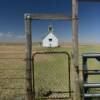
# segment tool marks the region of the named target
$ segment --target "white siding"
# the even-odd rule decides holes
[[[53,33],[49,33],[43,40],[42,42],[42,46],[45,47],[57,47],[58,45],[58,40],[54,34]]]

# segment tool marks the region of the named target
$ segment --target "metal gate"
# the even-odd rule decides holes
[[[58,99],[56,100],[61,99],[67,99],[71,97],[71,93],[70,78],[70,55],[66,52],[37,52],[33,54],[33,68],[32,66],[33,74],[32,72],[33,80],[33,92],[35,95],[35,99],[37,100],[44,99],[42,100],[47,99]]]
[[[100,100],[100,70],[99,65],[100,67],[99,63],[100,65],[100,53],[86,53],[82,55],[83,61],[83,99],[86,100]],[[90,62],[87,62],[91,59],[92,60],[90,65],[92,66],[90,66],[87,64]],[[95,62],[92,61],[95,60]],[[99,66],[96,66],[97,64]],[[96,65],[95,64],[96,62]]]

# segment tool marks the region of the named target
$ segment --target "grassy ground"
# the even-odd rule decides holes
[[[44,54],[40,55],[37,55],[35,58],[35,82],[36,92],[38,96],[40,93],[40,89],[45,95],[45,92],[50,91],[56,92],[57,91],[66,92],[64,91],[69,91],[68,86],[69,86],[68,82],[69,84],[68,73],[69,73],[68,70],[68,64],[65,62],[68,60],[66,55],[64,54]],[[42,93],[41,95],[43,95]]]
[[[25,98],[25,93],[26,87],[25,89],[26,84],[25,77],[25,59],[24,61],[25,55],[25,47],[22,45],[0,45],[0,84],[0,100],[20,100],[23,98]],[[41,95],[42,94],[38,92],[41,91],[43,94],[46,90],[51,91],[67,91],[68,89],[68,77],[64,77],[67,76],[68,76],[68,67],[66,61],[67,63],[67,57],[65,61],[65,55],[44,55],[37,55],[35,58],[35,81],[36,79],[35,83],[37,94],[37,95]],[[100,46],[96,45],[80,45],[79,48],[79,54],[80,62],[79,60],[80,70],[82,69],[82,53],[95,53],[100,52]],[[33,45],[33,53],[37,51],[68,51],[71,55],[71,47],[70,45],[66,47],[66,46],[61,47],[57,48],[49,49],[51,48],[43,48],[35,45],[34,47]],[[100,69],[100,65],[99,67],[100,62],[91,59],[88,63],[90,69],[95,69],[93,68]],[[93,77],[89,77],[89,82],[100,82],[100,76],[94,77],[96,76],[91,76]],[[80,71],[80,80],[82,80],[82,75]],[[6,58],[8,59],[3,59]],[[13,79],[8,79],[11,78]],[[94,91],[93,89],[92,92]],[[21,59],[18,59],[19,58]],[[22,96],[19,96],[20,95]]]

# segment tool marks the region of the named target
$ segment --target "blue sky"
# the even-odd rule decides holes
[[[24,41],[25,40],[24,25],[24,13],[28,13],[26,12],[33,13],[57,13],[71,15],[71,0],[0,0],[0,41],[20,41]],[[94,3],[80,3],[79,1],[79,41],[82,43],[100,43],[100,4]],[[42,37],[47,33],[49,23],[50,24],[52,24],[54,28],[54,32],[57,37],[58,37],[60,41],[65,41],[70,42],[71,40],[72,33],[71,26],[71,22],[69,21],[52,21],[49,20],[45,21],[33,21],[32,23],[32,27],[33,41],[41,41]]]

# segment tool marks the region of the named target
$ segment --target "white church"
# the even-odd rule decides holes
[[[43,38],[42,42],[42,46],[45,47],[58,47],[58,40],[56,36],[55,36],[53,32],[53,28],[51,24],[50,26],[49,24],[48,31],[47,35]]]

